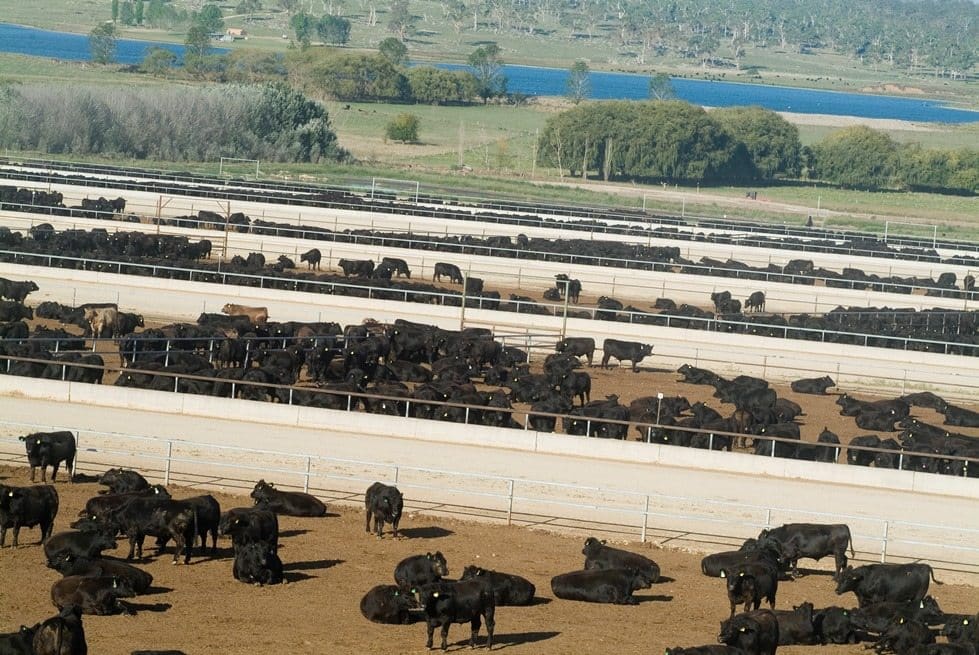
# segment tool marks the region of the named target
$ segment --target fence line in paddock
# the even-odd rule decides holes
[[[540,480],[470,473],[448,469],[411,466],[196,442],[40,424],[1,421],[2,430],[70,430],[78,443],[77,468],[98,472],[121,465],[143,471],[167,485],[172,483],[246,490],[255,478],[273,474],[289,477],[290,482],[277,482],[279,487],[301,489],[339,502],[360,502],[364,488],[378,479],[398,486],[407,496],[408,508],[427,513],[474,516],[514,525],[555,527],[580,531],[600,531],[641,540],[657,540],[662,544],[678,541],[728,545],[762,530],[775,527],[775,516],[781,523],[810,520],[858,525],[852,539],[861,545],[858,552],[881,563],[914,561],[920,558],[911,549],[929,549],[939,555],[928,558],[936,568],[979,574],[979,549],[973,545],[979,536],[979,530],[941,525],[800,509],[770,504],[739,503],[686,496],[649,493]],[[0,436],[0,460],[22,466],[26,459],[5,446],[21,443],[10,436]],[[268,457],[289,462],[269,466],[254,463]],[[694,506],[706,510],[699,513],[681,512],[673,508]],[[175,449],[193,451],[194,456],[175,455]],[[210,457],[201,454],[212,450]]]

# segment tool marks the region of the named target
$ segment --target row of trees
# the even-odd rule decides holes
[[[979,193],[979,149],[939,150],[899,144],[884,133],[862,126],[838,130],[813,147],[802,147],[797,128],[773,111],[755,107],[734,107],[708,111],[685,102],[673,100],[644,102],[615,101],[583,104],[549,118],[537,144],[538,163],[585,177],[593,174],[606,179],[710,183],[770,182],[774,180],[808,178],[851,188],[872,189],[915,189],[949,192]]]
[[[14,149],[35,150],[53,154],[104,155],[172,161],[213,161],[222,156],[292,162],[346,161],[350,155],[340,148],[324,107],[281,83],[256,86],[230,85],[182,88],[179,94],[163,88],[44,85],[0,86],[0,145]]]

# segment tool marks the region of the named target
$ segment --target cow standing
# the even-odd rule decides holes
[[[52,482],[56,481],[56,476],[61,463],[64,462],[68,471],[69,483],[72,480],[76,453],[76,443],[73,433],[66,431],[44,433],[38,432],[19,437],[25,444],[26,452],[31,469],[30,481],[34,483],[36,467],[40,466],[42,470],[42,482],[46,482],[46,470],[47,466],[52,466]]]
[[[365,494],[366,520],[366,532],[371,533],[371,519],[374,518],[374,530],[378,538],[382,538],[383,526],[385,522],[392,524],[394,538],[398,538],[398,525],[402,515],[404,503],[402,493],[394,486],[386,485],[380,482],[375,482],[367,490]]]
[[[403,591],[409,592],[414,588],[441,581],[442,577],[448,575],[448,570],[446,558],[439,550],[434,553],[427,553],[423,555],[417,555],[408,557],[399,562],[394,571],[394,580]]]
[[[919,604],[927,594],[930,579],[941,585],[935,578],[932,567],[928,564],[916,563],[914,564],[875,564],[856,567],[847,567],[839,576],[836,591],[838,596],[851,590],[857,597],[859,607],[863,608],[875,603],[892,601]]]
[[[453,583],[436,583],[425,586],[415,592],[416,601],[422,608],[425,614],[427,626],[427,636],[426,647],[432,649],[435,627],[441,627],[441,650],[446,651],[449,627],[453,623],[471,623],[470,647],[475,647],[482,620],[485,620],[487,632],[487,649],[492,649],[492,644],[495,625],[495,606],[493,590],[487,582],[477,579],[472,579]]]
[[[653,346],[636,342],[624,341],[608,338],[603,341],[603,355],[601,363],[601,368],[607,368],[609,359],[613,357],[620,361],[632,361],[632,372],[638,372],[638,365],[644,357],[651,354]]]
[[[314,248],[300,255],[300,262],[307,262],[309,270],[320,270],[320,264],[322,257],[321,250]]]
[[[38,540],[42,543],[51,535],[54,521],[59,509],[59,497],[54,487],[49,485],[34,487],[11,487],[0,485],[0,547],[3,547],[8,527],[13,529],[13,547],[18,547],[19,532],[22,527],[40,527],[42,537]]]
[[[851,556],[855,556],[849,527],[844,524],[815,524],[797,523],[795,524],[786,524],[777,528],[762,531],[757,539],[762,542],[769,539],[779,542],[786,561],[791,563],[793,575],[798,573],[797,565],[800,558],[809,558],[818,560],[826,556],[833,555],[835,562],[834,579],[838,579],[842,571],[847,567],[848,561],[846,554],[848,546]]]

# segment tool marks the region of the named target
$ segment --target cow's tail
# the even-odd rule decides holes
[[[931,580],[937,585],[943,585],[944,583],[936,579],[934,575],[934,568],[929,565],[929,569]]]
[[[855,558],[855,549],[854,551],[853,541],[849,526],[846,526],[846,529],[849,546],[851,558]]]

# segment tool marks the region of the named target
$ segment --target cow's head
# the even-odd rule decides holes
[[[432,565],[434,571],[441,576],[448,576],[448,571],[447,562],[445,557],[440,551],[436,551],[436,553],[427,553],[426,558]]]
[[[594,537],[590,537],[586,539],[582,552],[586,557],[590,557],[597,556],[602,549],[606,542],[602,539],[601,541]]]
[[[857,588],[864,577],[864,572],[863,567],[855,568],[849,566],[840,572],[837,586],[835,591],[838,596],[849,591],[853,591]]]
[[[485,569],[472,565],[466,566],[461,577],[461,580],[474,579],[484,575],[488,572]]]
[[[41,438],[33,434],[22,436],[18,439],[25,442],[26,453],[30,458],[35,456],[40,452]]]

